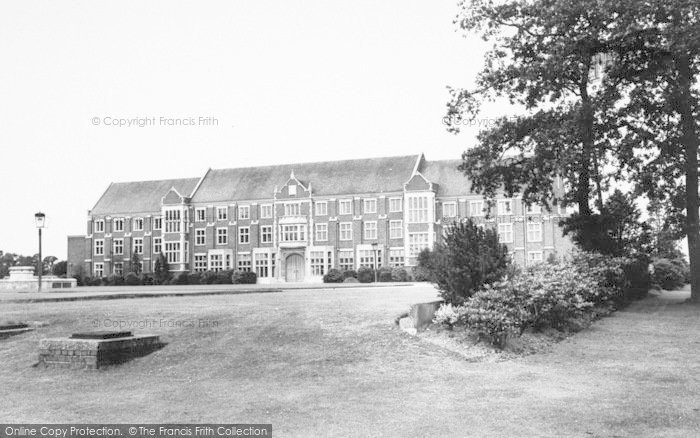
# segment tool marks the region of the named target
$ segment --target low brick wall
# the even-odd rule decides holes
[[[64,338],[44,339],[40,340],[39,361],[39,366],[50,368],[97,369],[104,366],[124,362],[136,357],[145,355],[161,347],[159,337],[155,335],[140,335],[114,339],[78,339]]]

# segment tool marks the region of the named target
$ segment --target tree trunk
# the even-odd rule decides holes
[[[582,77],[579,88],[582,106],[580,116],[582,149],[581,158],[579,165],[579,177],[576,195],[576,200],[578,204],[579,212],[580,216],[590,216],[592,212],[589,205],[590,187],[590,171],[592,155],[594,147],[594,118],[593,109],[590,97],[588,93],[588,74],[590,66],[590,57],[583,70]]]
[[[676,67],[679,73],[678,80],[678,109],[681,116],[682,142],[685,153],[686,203],[686,227],[691,275],[691,302],[700,303],[700,227],[698,181],[698,148],[699,140],[693,113],[692,89],[692,75],[689,56],[683,55],[675,58]]]

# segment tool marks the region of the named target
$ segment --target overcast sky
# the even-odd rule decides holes
[[[0,179],[3,201],[0,223],[0,251],[34,254],[38,248],[33,216],[39,209],[48,215],[43,254],[66,259],[66,235],[85,233],[85,217],[110,182],[202,176],[206,169],[425,153],[428,159],[456,158],[473,142],[477,128],[466,129],[458,136],[447,133],[442,122],[448,97],[446,85],[468,86],[482,65],[485,43],[477,36],[464,36],[452,22],[457,12],[456,0],[312,1],[110,1],[7,1],[0,3]],[[114,126],[118,119],[150,118],[148,126]],[[163,126],[164,119],[191,119],[195,126]],[[201,126],[199,117],[217,119],[213,126]],[[493,110],[483,115],[485,119],[502,115]]]

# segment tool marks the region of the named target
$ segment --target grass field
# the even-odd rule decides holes
[[[649,298],[554,346],[549,353],[490,363],[470,362],[447,350],[400,332],[392,322],[410,303],[432,300],[436,292],[427,286],[371,289],[294,291],[271,294],[157,298],[2,305],[1,319],[41,322],[45,325],[32,332],[0,341],[0,422],[173,422],[272,423],[275,436],[635,436],[698,436],[700,429],[700,308],[677,304],[685,295],[679,293]],[[168,346],[147,356],[96,372],[34,369],[39,339],[99,328],[120,321],[152,326],[134,331],[159,333]]]

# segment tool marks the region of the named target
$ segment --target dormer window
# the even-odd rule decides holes
[[[297,186],[295,185],[292,185],[288,186],[288,192],[289,196],[296,196],[297,192]]]

